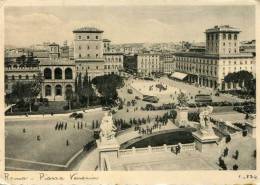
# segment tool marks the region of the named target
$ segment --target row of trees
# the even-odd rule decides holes
[[[84,76],[80,73],[76,78],[75,83],[75,91],[74,93],[72,89],[66,89],[65,93],[66,99],[68,103],[68,108],[70,109],[76,106],[85,107],[87,107],[94,104],[95,103],[100,103],[100,99],[101,100],[101,104],[103,104],[107,105],[113,103],[118,97],[118,95],[116,89],[122,87],[123,85],[123,80],[120,76],[112,74],[108,75],[100,76],[95,77],[91,82],[88,77],[88,73],[86,72]],[[94,84],[96,88],[101,95],[101,97],[98,97],[93,86]]]
[[[230,73],[224,77],[224,81],[227,83],[235,83],[239,84],[240,87],[245,90],[248,95],[255,96],[256,88],[256,80],[253,75],[253,74],[247,71],[243,70],[241,71]]]
[[[92,82],[96,87],[98,91],[102,96],[102,103],[106,105],[113,103],[118,97],[117,89],[123,86],[124,84],[123,78],[117,75],[113,74],[108,74],[110,75],[99,76],[95,77],[92,81]]]
[[[41,85],[43,81],[43,79],[41,73],[38,73],[38,74],[34,80],[32,81],[21,82],[19,81],[13,84],[12,91],[11,93],[6,95],[5,98],[5,103],[7,104],[18,103],[18,104],[22,102],[21,106],[26,107],[28,106],[30,113],[32,110],[32,106],[36,100],[37,96],[40,94],[41,90]]]

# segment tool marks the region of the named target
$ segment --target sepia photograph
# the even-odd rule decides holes
[[[4,8],[4,71],[5,127],[4,131],[5,145],[5,171],[200,171],[227,171],[256,170],[257,157],[256,134],[256,20],[255,5],[204,5],[156,6],[141,5],[137,6],[9,6]]]

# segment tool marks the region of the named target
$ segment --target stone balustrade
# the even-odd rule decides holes
[[[173,148],[173,151],[177,145],[166,145],[166,144],[162,146],[153,147],[149,146],[145,148],[137,148],[133,147],[132,149],[120,149],[119,152],[119,156],[133,155],[136,154],[146,153],[163,152],[171,152]],[[181,144],[181,151],[194,151],[196,150],[195,145],[195,143],[189,143],[187,144]]]

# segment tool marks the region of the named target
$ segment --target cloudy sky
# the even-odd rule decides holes
[[[16,46],[28,46],[32,44],[41,43],[47,41],[61,43],[66,39],[70,44],[73,36],[72,31],[73,29],[85,26],[92,26],[104,30],[104,38],[108,38],[114,43],[127,43],[150,42],[174,42],[183,40],[188,41],[204,41],[204,33],[205,29],[218,25],[230,24],[241,29],[241,40],[246,40],[255,39],[255,10],[253,6],[161,6],[130,6],[106,7],[102,6],[88,7],[79,7],[9,7],[5,9],[5,44]]]

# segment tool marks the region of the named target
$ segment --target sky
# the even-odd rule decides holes
[[[245,6],[171,6],[94,6],[90,7],[86,6],[68,6],[64,7],[60,6],[52,7],[5,7],[5,45],[9,45],[23,47],[29,46],[33,44],[39,44],[43,42],[54,42],[62,44],[66,39],[70,45],[73,40],[73,35],[72,31],[77,28],[88,26],[95,27],[104,30],[104,38],[109,38],[114,44],[123,43],[140,43],[147,42],[151,43],[158,42],[178,42],[183,40],[193,42],[201,42],[205,41],[205,30],[216,25],[224,25],[228,24],[238,28],[242,31],[240,35],[240,40],[248,40],[255,39],[255,7],[247,5]]]

